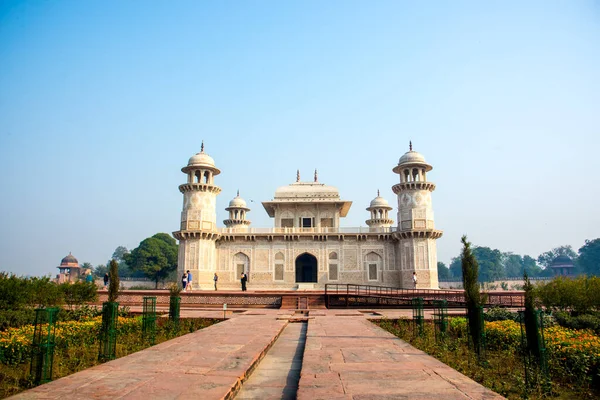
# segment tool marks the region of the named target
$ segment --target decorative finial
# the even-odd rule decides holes
[[[201,149],[201,153],[204,153],[204,143],[202,139]]]
[[[378,188],[377,193],[377,197],[380,197],[380,191]]]
[[[315,169],[314,176],[314,182],[318,182],[318,174],[317,169]]]
[[[240,195],[239,188],[237,191],[237,197],[241,196]]]
[[[300,175],[299,168],[297,171],[296,182],[300,182]]]
[[[409,141],[409,150],[412,151],[412,141]]]

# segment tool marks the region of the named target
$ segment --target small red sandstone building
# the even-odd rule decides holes
[[[61,260],[60,266],[56,267],[59,269],[59,274],[57,275],[57,279],[58,283],[71,282],[75,282],[80,279],[81,269],[77,259],[70,253]]]

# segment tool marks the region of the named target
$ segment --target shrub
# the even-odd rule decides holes
[[[564,311],[571,310],[576,313],[583,314],[600,310],[600,277],[591,277],[581,276],[573,279],[562,277],[558,277],[546,283],[542,283],[536,288],[535,293],[542,303],[547,309]]]
[[[491,307],[488,311],[484,313],[484,317],[485,321],[499,321],[510,320],[514,321],[517,319],[518,315],[509,311],[505,308],[499,307]]]
[[[33,324],[35,321],[35,311],[31,308],[25,308],[27,309],[13,310],[0,310],[0,331],[3,331],[9,328],[17,327],[28,324]]]
[[[587,314],[572,316],[569,312],[560,311],[553,314],[558,324],[563,327],[573,329],[588,329],[593,330],[596,334],[600,334],[600,319],[597,315]]]
[[[73,309],[69,309],[61,310],[58,314],[58,321],[82,321],[92,319],[97,317],[101,314],[101,310],[94,306],[84,305]]]
[[[64,283],[59,286],[63,294],[66,303],[72,310],[74,305],[83,305],[90,302],[96,301],[98,298],[96,285],[92,282],[75,282],[73,283]]]

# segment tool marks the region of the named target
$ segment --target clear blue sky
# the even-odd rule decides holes
[[[317,167],[320,181],[338,187],[343,198],[354,202],[344,226],[365,226],[367,205],[379,189],[392,205],[398,204],[390,187],[399,180],[391,170],[411,141],[435,168],[427,177],[438,185],[433,197],[437,227],[446,233],[438,242],[438,259],[447,263],[460,251],[459,238],[465,232],[474,244],[535,256],[557,245],[570,244],[577,250],[586,240],[600,237],[600,156],[600,3],[596,1],[439,1],[435,2],[381,1],[0,1],[0,269],[25,274],[55,274],[61,258],[71,251],[81,262],[104,263],[119,244],[133,249],[148,235],[178,230],[182,199],[177,187],[186,177],[179,171],[205,140],[206,148],[222,171],[216,182],[224,189],[218,199],[218,222],[226,218],[225,207],[238,188],[253,209],[249,215],[255,227],[273,226],[259,202],[271,199],[276,188],[294,181],[297,168],[308,181]]]

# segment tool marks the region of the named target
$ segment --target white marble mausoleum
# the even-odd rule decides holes
[[[230,201],[223,227],[217,227],[216,197],[222,191],[215,181],[220,172],[212,158],[202,150],[191,158],[183,169],[188,181],[178,187],[184,197],[180,229],[172,234],[179,240],[178,273],[190,270],[194,278],[194,289],[213,289],[213,278],[215,271],[219,277],[219,289],[238,288],[242,271],[248,275],[248,289],[291,290],[301,288],[323,289],[326,283],[349,283],[408,288],[413,288],[413,271],[417,277],[417,288],[438,288],[436,240],[442,236],[442,231],[435,229],[431,195],[436,186],[426,178],[432,168],[421,154],[412,150],[412,144],[393,169],[400,181],[391,187],[398,201],[397,225],[390,214],[392,207],[378,194],[366,209],[368,227],[357,228],[343,227],[341,221],[347,214],[353,202],[341,199],[337,188],[319,182],[316,171],[312,182],[302,182],[298,172],[296,182],[276,189],[273,200],[262,202],[264,209],[274,222],[272,227],[254,228],[248,219],[249,207],[239,195]]]

